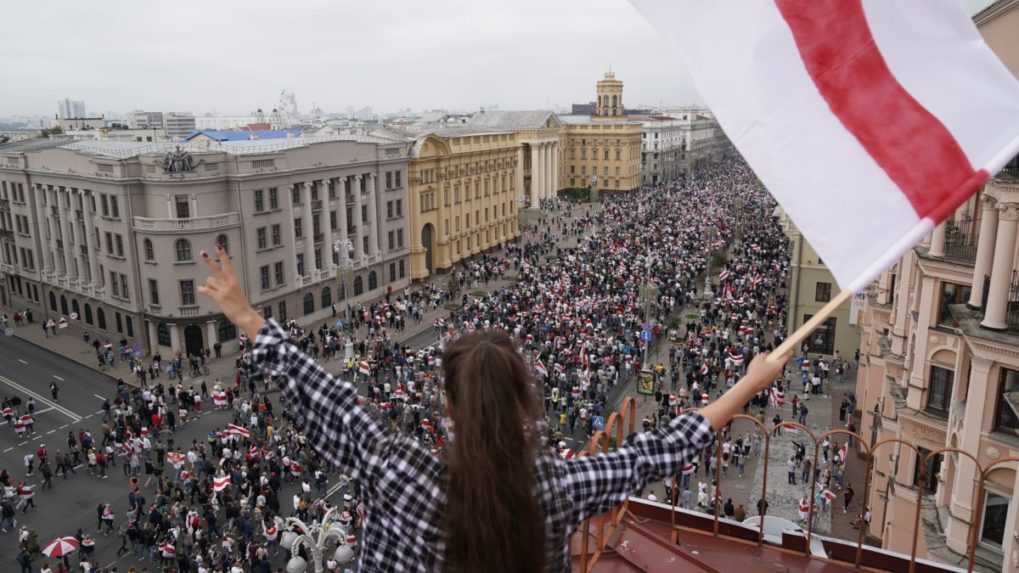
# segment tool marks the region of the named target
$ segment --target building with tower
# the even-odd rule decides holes
[[[641,140],[641,123],[627,117],[623,100],[623,81],[616,79],[614,72],[608,72],[596,85],[596,101],[593,115],[564,115],[559,117],[562,124],[560,159],[561,169],[557,185],[561,188],[582,188],[589,187],[598,192],[626,191],[640,186]]]

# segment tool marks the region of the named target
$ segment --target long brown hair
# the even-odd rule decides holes
[[[544,519],[535,492],[534,464],[537,444],[535,423],[540,410],[529,371],[506,332],[487,330],[465,335],[450,345],[443,355],[444,385],[455,434],[447,451],[449,479],[446,527],[449,537],[446,559],[450,571],[503,573],[544,571],[545,565]]]

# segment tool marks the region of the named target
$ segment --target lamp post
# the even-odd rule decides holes
[[[519,204],[518,221],[519,251],[519,263],[518,278],[522,275],[524,262],[524,239],[525,227],[523,217],[527,204],[527,200],[525,196],[521,195],[518,200]]]
[[[339,563],[347,563],[353,560],[354,556],[352,547],[346,543],[346,536],[347,532],[344,527],[331,522],[330,518],[337,507],[333,507],[328,510],[319,523],[309,526],[299,519],[294,517],[288,517],[285,521],[285,529],[281,536],[280,545],[291,552],[291,557],[286,566],[287,573],[303,573],[307,568],[307,561],[298,555],[301,546],[305,547],[312,557],[315,573],[321,573],[324,569],[323,564],[327,543],[331,538],[335,539],[337,546],[331,558]],[[302,534],[295,531],[295,526]]]
[[[354,247],[352,241],[348,238],[341,238],[334,241],[333,249],[339,256],[338,275],[337,280],[342,285],[344,294],[344,300],[343,317],[348,320],[350,319],[346,309],[350,306],[348,301],[352,295],[352,281],[354,262],[351,253]]]

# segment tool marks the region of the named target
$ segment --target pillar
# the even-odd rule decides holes
[[[354,231],[353,243],[355,256],[354,261],[355,266],[363,260],[364,256],[363,242],[361,238],[363,229],[363,225],[361,216],[362,204],[363,201],[361,193],[361,189],[362,175],[355,175],[353,178],[353,193],[355,201],[355,206],[353,215]]]
[[[368,222],[370,226],[369,235],[369,253],[372,258],[377,258],[379,254],[379,235],[378,231],[380,227],[378,219],[378,209],[377,205],[378,201],[376,186],[376,177],[374,172],[367,174],[368,200]],[[437,227],[436,234],[441,230]],[[443,199],[439,196],[438,200]]]
[[[96,250],[94,231],[94,212],[92,208],[92,203],[89,196],[88,197],[83,190],[82,195],[83,207],[85,215],[84,220],[86,243],[89,261],[89,266],[91,273],[91,281],[93,288],[99,288],[102,283],[99,268],[97,249]]]
[[[551,171],[552,173],[551,163],[551,144],[547,142],[543,144],[543,172],[544,178],[543,199],[549,199],[551,195],[552,182]]]
[[[946,229],[946,223],[943,221],[935,227],[931,239],[928,255],[935,257],[945,257]]]
[[[923,410],[923,393],[921,389],[927,386],[925,380],[928,376],[926,359],[927,355],[928,337],[927,333],[932,323],[932,314],[937,311],[934,299],[935,283],[935,278],[931,276],[922,276],[921,282],[919,310],[915,324],[916,334],[914,338],[914,348],[911,354],[912,364],[910,371],[911,382],[907,395],[907,405],[914,410]]]
[[[68,205],[64,207],[63,198],[64,192],[57,190],[56,194],[59,208],[58,210],[63,213],[63,217],[60,222],[60,235],[62,239],[64,264],[64,276],[68,279],[72,278],[73,268],[73,251],[71,243],[73,238],[73,224],[71,233],[68,232],[67,223],[72,220],[72,213],[70,203],[70,190],[68,189],[66,194]]]
[[[328,272],[332,272],[334,268],[333,263],[333,234],[330,220],[330,216],[332,208],[332,203],[330,199],[330,179],[322,180],[321,187],[322,194],[321,225],[324,234],[323,251],[323,269]]]
[[[42,251],[41,255],[42,257],[41,263],[43,267],[43,275],[51,274],[55,272],[55,261],[53,256],[51,239],[47,239],[46,234],[49,220],[47,212],[48,206],[48,200],[44,206],[44,199],[47,199],[45,188],[34,184],[31,189],[37,194],[34,203],[36,211],[35,216],[37,223],[38,232],[41,233],[40,240]]]
[[[1019,205],[1013,204],[999,204],[997,208],[999,213],[999,220],[995,243],[990,287],[985,307],[985,316],[980,326],[993,330],[1003,330],[1007,328],[1006,317],[1008,292],[1011,280],[1012,265],[1016,242],[1016,233],[1019,226]]]
[[[169,326],[170,331],[171,349],[174,355],[181,350],[181,347],[179,335],[179,328],[177,323],[170,323]]]
[[[337,187],[338,203],[339,203],[337,212],[339,235],[341,241],[349,240],[349,232],[347,224],[346,212],[347,208],[347,190],[350,185],[350,179],[346,177],[339,181]],[[344,264],[345,260],[349,258],[349,253],[344,248],[339,255],[338,259],[340,266]]]
[[[516,189],[516,195],[514,199],[518,204],[518,209],[521,202],[520,199],[526,200],[524,184],[524,146],[521,144],[517,151],[517,165],[514,174],[514,181]]]
[[[964,553],[968,542],[969,526],[972,519],[973,504],[979,478],[978,471],[973,461],[968,456],[958,455],[956,474],[953,484],[949,521],[946,533],[946,541],[949,547],[958,552]],[[962,429],[959,436],[958,449],[974,453],[979,451],[985,394],[988,388],[995,387],[991,379],[992,360],[976,356],[972,356]]]
[[[532,208],[537,207],[537,202],[539,197],[538,190],[540,184],[539,147],[537,143],[530,144],[531,152],[531,167],[530,165],[531,181],[530,190],[528,199]]]
[[[206,322],[206,347],[211,349],[218,340],[218,325],[215,320],[211,320]]]
[[[290,243],[292,247],[292,253],[291,260],[293,261],[291,272],[295,286],[299,285],[300,275],[298,271],[297,260],[298,249],[294,219],[297,214],[293,200],[293,187],[286,187],[283,198],[285,207],[285,212],[289,215],[286,219],[285,225],[289,229]]]
[[[314,242],[314,231],[311,198],[311,182],[302,182],[303,221],[305,277],[311,277],[315,276]]]
[[[71,235],[73,243],[72,259],[76,265],[75,270],[75,279],[81,282],[84,280],[82,273],[84,269],[84,263],[82,258],[80,249],[81,239],[79,232],[78,220],[75,214],[74,206],[75,195],[79,195],[68,188],[69,214],[69,221],[71,228]]]
[[[552,194],[553,198],[557,197],[558,191],[561,187],[561,151],[559,142],[553,142],[553,185]]]
[[[152,354],[156,353],[158,346],[158,336],[157,327],[154,321],[150,320],[145,320],[148,336],[148,343],[149,353]]]
[[[995,240],[998,221],[998,212],[995,207],[997,202],[991,197],[981,194],[980,204],[981,208],[981,216],[978,239],[978,244],[971,286],[971,293],[968,306],[974,309],[981,307],[984,303],[983,296],[984,281],[991,269],[993,258]]]

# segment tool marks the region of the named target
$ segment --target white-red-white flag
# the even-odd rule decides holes
[[[823,259],[843,289],[859,291],[931,231],[1019,152],[1019,82],[987,47],[959,0],[757,0],[750,2],[687,0],[630,0],[652,25],[677,45],[698,90],[732,142]]]
[[[224,431],[225,434],[234,435],[246,438],[250,438],[250,430],[242,426],[234,424],[229,424]]]
[[[229,476],[224,476],[220,477],[214,477],[213,483],[213,487],[214,491],[219,492],[225,490],[229,486],[231,481]]]

